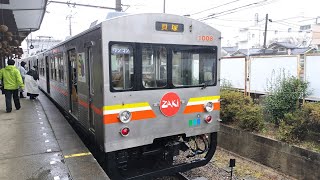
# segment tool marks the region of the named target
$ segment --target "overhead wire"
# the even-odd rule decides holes
[[[230,9],[216,13],[209,15],[208,16],[203,18],[199,18],[198,20],[202,21],[210,19],[221,16],[222,15],[224,15],[234,13],[238,11],[236,10],[242,10],[247,7],[254,6],[252,5],[257,5],[261,3],[263,3],[269,0],[263,0],[261,1],[260,1],[248,4],[238,7],[231,9]]]
[[[241,0],[236,0],[220,5],[207,9],[194,13],[193,13],[189,15],[194,15],[202,13],[210,10],[225,6],[226,5],[228,5],[239,1]]]
[[[266,0],[262,0],[264,1],[253,2],[255,3],[246,4],[246,5],[231,9],[227,10],[214,14],[212,14],[208,16],[202,18],[196,19],[202,21],[215,18],[218,17],[230,14],[243,10],[250,8],[253,6],[256,7],[258,7],[266,5],[273,3],[279,0],[270,0],[272,1]]]

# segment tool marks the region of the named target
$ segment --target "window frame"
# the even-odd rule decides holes
[[[170,48],[170,52],[174,51],[173,50],[173,49],[177,49],[177,47],[200,47],[204,49],[204,48],[208,48],[208,52],[210,47],[212,47],[212,50],[210,51],[213,51],[216,58],[214,62],[213,63],[214,65],[212,71],[212,75],[214,79],[212,80],[215,81],[211,84],[205,85],[209,87],[212,86],[216,86],[217,84],[218,79],[217,78],[217,70],[218,72],[217,65],[218,58],[217,55],[218,55],[217,51],[217,47],[216,46],[212,46],[194,45],[175,45],[174,48]],[[196,87],[200,87],[204,86],[200,84],[196,85],[186,85],[178,86],[174,85],[172,77],[172,72],[173,60],[173,56],[171,52],[171,59],[169,60],[171,65],[170,72],[167,72],[171,74],[171,79],[170,79],[172,87],[169,88],[173,88],[176,89],[181,88],[189,88]],[[200,80],[200,74],[199,75],[199,82]],[[200,62],[199,64],[199,69],[200,67]],[[199,71],[200,72],[200,68]]]
[[[207,85],[207,87],[212,87],[217,86],[218,78],[217,76],[218,72],[218,46],[199,45],[177,44],[172,44],[150,43],[140,43],[128,42],[110,41],[108,45],[108,59],[109,57],[108,64],[109,76],[110,92],[118,92],[137,91],[152,90],[169,89],[192,88],[201,88],[202,86],[201,84],[197,85],[179,86],[173,86],[172,71],[173,62],[172,59],[173,58],[172,51],[176,46],[184,47],[182,46],[190,47],[194,47],[211,48],[214,54],[215,58],[213,70],[213,74],[214,80],[213,84]],[[149,45],[162,46],[166,48],[167,54],[167,82],[166,86],[162,87],[144,87],[142,81],[142,47]],[[134,82],[131,89],[120,90],[112,87],[112,79],[111,56],[111,48],[113,44],[126,45],[130,45],[133,50],[133,61],[134,59],[133,68],[134,68],[133,81]]]
[[[108,55],[109,61],[108,59],[109,65],[109,75],[110,91],[113,92],[121,92],[130,91],[134,91],[137,89],[136,85],[137,87],[136,79],[137,79],[136,75],[137,75],[136,65],[135,65],[137,62],[137,56],[136,52],[137,52],[136,48],[135,43],[125,42],[110,42],[109,45],[108,49],[109,51],[109,57]],[[134,82],[131,88],[129,89],[115,89],[112,85],[112,68],[111,55],[112,55],[111,51],[111,47],[116,44],[119,45],[126,45],[131,46],[132,50],[133,50],[132,55],[133,53],[133,80]]]
[[[141,59],[141,63],[139,67],[140,68],[141,68],[140,74],[141,72],[141,79],[136,80],[138,81],[141,80],[141,85],[139,90],[146,90],[163,89],[168,89],[170,87],[169,84],[168,66],[170,62],[169,61],[169,53],[170,55],[168,48],[169,47],[164,44],[160,44],[148,43],[139,43],[140,51],[141,54],[139,58]],[[167,58],[166,63],[166,73],[167,77],[166,85],[162,87],[145,87],[142,82],[143,80],[142,75],[143,75],[142,52],[143,47],[151,46],[153,45],[159,47],[161,46],[165,48],[166,50],[166,54]],[[172,84],[172,81],[170,81],[170,84]],[[171,66],[169,67],[172,67],[172,63]]]

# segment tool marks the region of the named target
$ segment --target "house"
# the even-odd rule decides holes
[[[292,50],[299,48],[295,45],[287,42],[276,42],[271,44],[270,44],[268,48],[269,49],[273,49],[276,54],[279,55],[291,55]]]
[[[232,54],[238,50],[238,47],[236,46],[232,47],[222,47],[221,54],[222,57],[228,56],[232,56],[230,55]]]
[[[270,49],[254,48],[250,48],[252,49],[240,49],[232,54],[231,56],[236,56],[240,57],[249,56],[256,56],[269,55],[273,55],[275,54],[274,50]]]

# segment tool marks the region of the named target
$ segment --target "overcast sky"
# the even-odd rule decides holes
[[[240,28],[248,27],[254,25],[255,15],[257,13],[260,24],[264,22],[265,14],[269,13],[269,18],[276,22],[283,23],[278,28],[286,29],[291,26],[296,29],[300,25],[311,23],[306,20],[320,16],[320,0],[233,0],[217,1],[211,0],[166,0],[166,13],[182,15],[191,14],[190,18],[198,19],[205,18],[212,14],[216,14],[215,18],[202,21],[221,31],[224,38],[224,44],[229,39],[234,38]],[[37,38],[37,36],[51,36],[55,39],[64,40],[69,34],[69,20],[65,17],[72,15],[72,35],[78,34],[88,28],[92,22],[98,19],[101,20],[105,18],[107,14],[113,10],[98,9],[78,6],[74,7],[68,7],[67,5],[50,3],[47,7],[47,12],[44,17],[40,30],[32,33],[32,39]],[[163,13],[163,0],[122,0],[122,5],[128,5],[122,7],[128,13],[145,13],[143,12],[159,13]],[[115,7],[115,0],[69,0],[71,2],[104,6],[111,7]],[[68,0],[56,0],[65,2]],[[203,10],[210,9],[206,11]]]

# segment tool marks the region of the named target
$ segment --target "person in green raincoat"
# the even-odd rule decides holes
[[[18,111],[21,107],[18,94],[19,94],[19,87],[23,89],[25,87],[24,86],[19,70],[14,66],[15,62],[14,60],[10,59],[7,62],[8,65],[0,70],[0,80],[4,81],[2,83],[4,87],[6,104],[6,112],[9,113],[12,111],[12,95],[13,97],[15,107]]]

